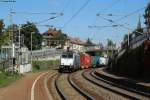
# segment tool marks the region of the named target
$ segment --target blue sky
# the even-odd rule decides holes
[[[117,27],[101,28],[89,28],[88,26],[96,25],[97,26],[106,26],[111,25],[113,24],[105,20],[100,17],[96,16],[97,13],[107,14],[108,13],[114,14],[125,15],[144,7],[146,7],[149,0],[90,0],[90,1],[87,6],[84,7],[78,15],[71,20],[66,26],[62,28],[63,32],[67,33],[70,36],[79,37],[84,40],[88,38],[88,37],[97,42],[101,42],[105,44],[106,44],[106,39],[111,39],[118,44],[120,43],[125,33],[127,33],[131,31],[121,27]],[[65,14],[62,16],[58,17],[55,19],[47,21],[40,24],[44,25],[46,24],[56,26],[54,27],[60,28],[74,15],[87,0],[16,0],[16,2],[14,3],[6,3],[0,2],[0,19],[4,19],[6,26],[10,24],[9,16],[10,8],[12,8],[12,11],[19,12],[31,12],[50,13],[59,13],[63,12]],[[43,15],[27,14],[21,14],[17,13],[13,15],[13,23],[17,24],[21,24],[27,22],[25,21],[38,22],[47,19],[54,16],[55,15],[51,15],[45,14],[47,15],[41,14]],[[146,26],[142,23],[144,23],[144,20],[142,16],[144,13],[144,9],[143,9],[138,12],[124,19],[125,20],[115,21],[120,24],[125,23],[129,24],[126,26],[132,29],[136,28],[136,27],[138,20],[138,16],[141,15],[142,28]],[[102,17],[110,19],[115,20],[119,19],[122,16],[117,16],[113,17],[105,16],[103,15]],[[47,27],[39,26],[38,27],[41,33],[47,30]]]

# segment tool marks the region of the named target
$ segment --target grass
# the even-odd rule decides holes
[[[21,79],[21,75],[17,74],[12,75],[7,72],[0,71],[0,87],[2,87],[6,86],[19,79],[20,77]]]
[[[33,67],[32,72],[37,72],[49,69],[50,68],[54,68],[59,64],[59,60],[49,60],[47,61],[32,61],[32,63]]]

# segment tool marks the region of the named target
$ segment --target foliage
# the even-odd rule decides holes
[[[8,42],[9,38],[9,32],[6,31],[4,27],[5,27],[5,25],[3,21],[4,20],[0,20],[0,46],[3,44]]]
[[[33,50],[38,49],[42,48],[41,47],[42,41],[42,35],[40,34],[38,29],[34,23],[28,22],[27,23],[22,25],[21,28],[21,34],[25,35],[24,36],[24,41],[25,45],[29,48],[30,51],[31,49],[31,33],[32,35],[32,48]]]
[[[65,44],[65,42],[67,39],[67,35],[60,30],[58,30],[58,31],[54,36],[53,40],[55,40],[51,43],[55,46],[56,46],[60,44],[61,44],[61,46]],[[56,40],[58,41],[55,41]]]
[[[134,77],[138,77],[142,75],[143,73],[143,69],[144,67],[142,63],[143,63],[143,54],[144,56],[143,52],[144,53],[142,48],[144,47],[141,46],[135,49],[130,49],[124,53],[121,57],[117,59],[117,65],[112,65],[116,67],[114,70],[118,73],[123,73],[121,74],[126,75]]]
[[[3,21],[4,20],[0,20],[0,34],[3,33],[5,25]]]
[[[18,29],[18,25],[14,24],[10,25],[5,29],[5,32],[11,35],[12,37],[13,35],[13,42],[16,42],[18,38],[18,34],[19,36],[18,31],[19,33]],[[11,37],[10,39],[12,39]]]
[[[49,68],[56,68],[57,65],[58,67],[59,61],[60,60],[49,60],[45,61],[32,61],[33,66],[33,70],[31,71],[36,72],[43,70],[45,70]]]
[[[111,39],[107,39],[107,47],[110,49],[114,49],[116,45]]]
[[[17,74],[11,75],[7,72],[0,71],[0,87],[6,86],[13,82],[21,77],[21,75]]]

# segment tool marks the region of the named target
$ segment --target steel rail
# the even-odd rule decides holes
[[[74,83],[72,77],[74,76],[72,75],[76,73],[77,72],[74,73],[70,75],[69,74],[68,80],[72,87],[77,91],[83,96],[86,98],[88,99],[86,100],[94,100],[93,97],[88,94],[84,91],[78,87],[78,85]]]

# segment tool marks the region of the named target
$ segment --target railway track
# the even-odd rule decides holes
[[[58,73],[58,72],[52,76],[48,78],[48,82],[47,83],[49,91],[52,96],[53,100],[78,100],[100,100],[122,100],[122,99],[126,100],[130,99],[137,100],[150,100],[150,98],[146,96],[139,94],[137,93],[139,92],[130,91],[130,89],[126,89],[119,84],[114,83],[110,80],[105,79],[104,77],[102,78],[96,74],[95,73],[95,69],[86,69],[88,70],[83,70],[72,73]]]
[[[150,88],[146,86],[140,84],[136,84],[138,83],[134,81],[129,79],[123,78],[118,78],[120,79],[116,78],[118,79],[110,77],[106,75],[101,74],[95,71],[93,72],[92,73],[93,76],[97,76],[98,79],[101,79],[99,78],[107,80],[111,80],[110,83],[111,81],[113,85],[118,85],[118,87],[123,88],[125,90],[130,91],[137,94],[142,96],[147,97],[150,99]]]
[[[84,77],[83,78],[82,74],[85,73],[83,72],[88,70],[84,70],[80,71],[77,72],[73,73],[72,72],[72,77],[70,74],[70,79],[72,80],[75,85],[74,87],[78,89],[78,90],[82,92],[86,95],[90,97],[90,99],[95,100],[122,100],[122,99],[126,100],[128,98],[123,97],[119,95],[119,96],[115,94],[114,94],[111,92],[105,89],[101,88],[101,87],[96,85],[89,81]]]
[[[140,94],[136,91],[136,92],[130,90],[130,88],[129,90],[127,86],[125,89],[125,87],[119,84],[117,84],[113,82],[110,80],[108,80],[104,78],[102,78],[94,73],[96,71],[93,69],[91,70],[87,70],[82,73],[82,75],[85,79],[94,84],[105,89],[114,93],[119,96],[119,95],[128,99],[132,99],[137,100],[141,99],[142,100],[149,100],[150,98],[146,96],[144,96]]]
[[[72,83],[69,79],[70,74],[66,74],[56,73],[56,74],[49,78],[48,81],[48,87],[53,99],[54,100],[85,100],[90,99],[86,96],[79,93],[82,93],[80,92],[69,83]]]

